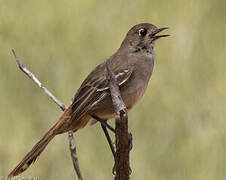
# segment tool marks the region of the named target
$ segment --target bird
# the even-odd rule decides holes
[[[36,143],[32,149],[10,173],[7,177],[11,178],[20,174],[26,170],[37,158],[43,151],[51,140],[57,135],[70,131],[76,132],[78,130],[86,126],[88,122],[95,121],[93,118],[94,116],[102,119],[106,121],[116,116],[113,105],[110,93],[108,80],[107,76],[106,61],[100,64],[87,76],[74,96],[72,103],[69,106],[62,114],[57,121],[44,135],[41,140]],[[155,46],[157,41],[161,38],[169,36],[164,34],[165,35],[158,34],[162,31],[168,29],[168,27],[158,28],[154,25],[149,23],[141,23],[134,26],[129,30],[117,51],[113,55],[108,58],[109,66],[115,75],[124,104],[125,103],[127,110],[131,110],[134,106],[143,96],[146,90],[153,71],[155,55]]]

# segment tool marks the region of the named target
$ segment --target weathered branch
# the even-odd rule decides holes
[[[69,145],[71,153],[71,155],[73,163],[74,168],[77,174],[78,180],[83,180],[80,169],[78,161],[78,159],[76,151],[76,147],[73,134],[73,131],[69,131],[68,134],[69,141]]]
[[[116,151],[115,166],[114,166],[116,174],[115,176],[115,180],[129,180],[130,173],[129,152],[131,147],[130,146],[132,138],[128,133],[128,115],[126,107],[124,103],[120,94],[119,86],[118,86],[116,78],[113,72],[110,68],[110,64],[109,60],[106,60],[107,76],[109,83],[110,90],[113,104],[115,112],[116,112],[116,123],[115,127],[116,135],[115,133],[116,139]]]
[[[47,88],[43,86],[41,82],[37,79],[35,75],[24,66],[22,62],[18,57],[13,49],[12,50],[12,51],[18,65],[22,72],[23,72],[31,79],[41,88],[42,88],[47,95],[64,111],[66,108],[66,106],[57,99]],[[72,130],[68,132],[69,145],[72,159],[74,168],[76,172],[78,179],[78,180],[82,180],[83,179],[81,173],[79,166],[78,160],[76,152],[76,148],[74,139]]]
[[[22,63],[22,62],[18,57],[13,49],[12,50],[13,54],[20,69],[31,79],[41,88],[42,88],[47,95],[60,107],[63,111],[66,109],[65,105],[60,102],[47,88],[43,86],[41,82],[36,78],[34,74],[27,69]]]

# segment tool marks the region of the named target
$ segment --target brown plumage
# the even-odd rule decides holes
[[[83,127],[92,119],[92,114],[102,119],[107,120],[114,117],[115,115],[108,85],[108,81],[106,78],[106,67],[104,62],[96,67],[88,76],[84,81],[75,95],[72,103],[63,113],[57,122],[43,137],[32,149],[8,176],[10,178],[24,172],[36,159],[42,152],[51,140],[57,135],[73,129],[74,132]],[[156,40],[167,35],[158,35],[156,34],[167,28],[162,28],[158,29],[156,26],[146,23],[136,25],[130,29],[117,52],[109,58],[110,62],[110,67],[115,74],[118,82],[123,100],[129,110],[137,103],[144,94],[153,70],[155,53],[154,48]]]

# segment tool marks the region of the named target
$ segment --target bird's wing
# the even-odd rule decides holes
[[[105,63],[104,63],[100,65],[92,72],[90,74],[85,80],[82,84],[75,96],[72,103],[72,114],[70,119],[73,121],[80,118],[83,115],[95,105],[101,101],[105,96],[109,94],[109,91],[108,80],[106,76],[107,71],[106,70]],[[120,86],[126,82],[130,77],[133,71],[133,67],[131,66],[123,66],[118,68],[112,69],[116,77],[117,81],[119,85]]]

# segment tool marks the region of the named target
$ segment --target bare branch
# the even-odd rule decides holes
[[[107,72],[107,76],[109,83],[110,90],[111,92],[112,100],[114,107],[115,111],[119,116],[122,110],[123,111],[127,112],[127,110],[125,105],[120,94],[119,87],[117,83],[116,77],[115,76],[112,70],[110,69],[109,60],[106,60],[106,66],[107,70],[108,74]]]
[[[23,64],[21,60],[19,59],[14,50],[13,48],[12,50],[13,54],[20,69],[31,79],[41,88],[42,88],[47,95],[60,107],[63,111],[66,109],[65,105],[60,102],[47,88],[43,86],[41,82],[37,79],[35,75],[28,70]]]
[[[47,95],[64,111],[66,108],[66,106],[57,99],[47,88],[43,86],[41,82],[37,79],[35,75],[24,66],[22,62],[18,57],[13,49],[12,50],[12,51],[18,65],[22,72],[23,72],[31,79],[41,88],[42,88]],[[74,168],[76,172],[78,179],[78,180],[82,180],[82,177],[81,172],[79,166],[78,160],[76,152],[76,147],[72,131],[69,131],[68,133],[69,145],[72,159]]]
[[[69,131],[68,134],[69,141],[69,145],[71,152],[71,156],[73,161],[73,165],[78,177],[78,180],[83,180],[80,169],[78,161],[78,159],[76,151],[76,147],[74,138],[73,133],[73,131]]]
[[[116,133],[116,153],[115,164],[114,166],[116,174],[115,176],[115,180],[129,180],[130,173],[129,156],[130,146],[132,139],[130,135],[128,135],[128,115],[126,107],[124,103],[120,94],[119,86],[118,86],[116,78],[113,72],[110,68],[110,64],[109,60],[106,60],[107,76],[109,83],[110,90],[113,104],[114,105],[114,109],[117,115],[116,116],[116,125],[115,129]]]

